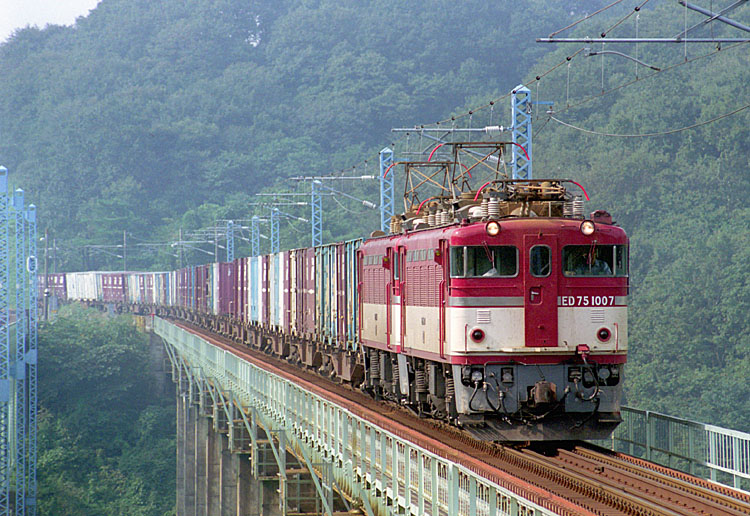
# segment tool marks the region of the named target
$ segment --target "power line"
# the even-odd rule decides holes
[[[680,61],[670,66],[665,67],[660,70],[609,89],[585,98],[577,103],[566,106],[560,111],[567,111],[613,92],[624,88],[641,81],[648,79],[676,68],[714,55],[718,53],[733,49],[739,46],[749,44],[748,40],[734,44],[723,49],[717,49],[711,52],[697,56],[693,58],[684,61]]]
[[[567,127],[586,133],[596,135],[614,137],[633,138],[659,136],[672,134],[702,126],[731,116],[750,107],[750,103],[749,103],[731,112],[718,116],[706,121],[701,122],[688,126],[667,131],[641,134],[620,134],[599,132],[582,128],[562,121],[552,116],[549,117],[556,122]]]
[[[548,38],[552,38],[557,34],[575,26],[586,20],[591,18],[596,15],[622,2],[622,0],[617,0],[612,3],[600,9],[589,15],[587,15],[573,23],[557,31],[550,34]]]

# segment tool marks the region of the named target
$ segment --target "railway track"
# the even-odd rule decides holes
[[[729,516],[750,515],[750,496],[681,472],[621,454],[611,452],[582,443],[565,443],[524,448],[479,441],[457,428],[420,418],[394,404],[378,402],[350,387],[335,383],[310,371],[302,370],[288,363],[187,324],[177,322],[180,326],[223,348],[227,349],[258,366],[287,378],[309,390],[346,408],[353,413],[393,432],[436,454],[468,468],[511,491],[561,515],[703,516]]]

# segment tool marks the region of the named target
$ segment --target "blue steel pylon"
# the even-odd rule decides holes
[[[279,230],[279,210],[276,208],[272,208],[271,213],[270,221],[271,225],[271,253],[275,253],[279,252],[280,243]]]
[[[386,147],[380,151],[379,155],[380,161],[380,192],[381,230],[389,234],[391,217],[394,215],[394,173],[386,174],[386,171],[394,164],[394,151]]]
[[[0,516],[8,516],[10,507],[10,430],[9,426],[10,420],[9,414],[10,404],[10,331],[9,310],[10,306],[9,293],[9,219],[10,197],[8,193],[8,170],[4,167],[0,167]]]
[[[37,516],[37,478],[36,473],[37,463],[37,351],[38,337],[37,333],[38,315],[38,279],[37,238],[36,205],[31,204],[27,210],[28,233],[28,250],[27,269],[29,276],[29,319],[28,350],[26,356],[28,387],[28,449],[26,511],[28,516]]]
[[[259,256],[260,252],[260,227],[259,229],[260,220],[258,216],[253,216],[251,220],[251,255],[254,257]]]
[[[227,259],[226,261],[230,263],[234,261],[234,226],[233,221],[229,220],[226,226],[226,247]]]
[[[518,85],[512,92],[511,98],[513,123],[512,128],[512,140],[514,144],[512,150],[513,154],[512,171],[513,179],[533,179],[532,168],[532,102],[530,90],[523,85]],[[518,146],[520,145],[525,149],[526,153]]]
[[[311,183],[311,206],[312,246],[314,247],[322,244],[322,201],[320,193],[314,180]]]
[[[25,355],[26,351],[26,255],[24,193],[20,188],[14,191],[13,203],[15,219],[15,295],[16,299],[15,350],[15,487],[15,516],[25,516],[25,505],[26,449],[25,445],[26,435],[26,391],[25,387],[26,375]]]

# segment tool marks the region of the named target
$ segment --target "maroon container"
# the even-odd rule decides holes
[[[59,300],[63,300],[67,299],[66,277],[64,273],[49,273],[46,277],[42,274],[38,276],[38,293],[39,299],[43,299],[45,289],[49,289],[50,296],[55,295]]]
[[[209,301],[211,295],[210,274],[210,270],[211,265],[203,265],[196,267],[197,278],[196,282],[197,290],[197,297],[198,301],[197,306],[197,310],[203,313],[210,312]]]
[[[233,263],[219,263],[219,277],[215,279],[218,283],[218,290],[219,299],[218,306],[220,315],[229,314],[233,313],[234,307],[236,303],[234,296],[236,291],[236,280],[237,276],[235,272]]]
[[[241,270],[242,260],[238,258],[231,263],[232,271],[232,275],[234,279],[231,295],[232,301],[230,314],[236,320],[241,319],[241,307],[243,306],[242,299],[242,290],[243,286]]]
[[[315,248],[307,248],[304,252],[303,294],[304,303],[303,318],[303,331],[309,336],[313,335],[315,331]]]
[[[124,273],[102,273],[102,300],[107,303],[114,302],[124,302],[126,298],[126,281]]]

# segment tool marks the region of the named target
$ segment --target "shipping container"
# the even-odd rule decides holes
[[[55,296],[59,300],[63,300],[67,299],[66,277],[65,273],[52,273],[45,275],[39,275],[38,288],[38,293],[39,299],[43,299],[45,292],[48,288],[49,297]]]

